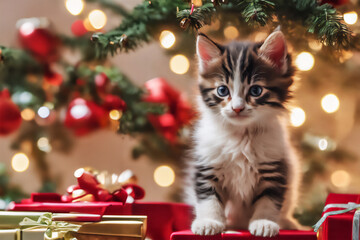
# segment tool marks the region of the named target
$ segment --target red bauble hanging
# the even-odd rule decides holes
[[[23,47],[29,51],[42,62],[52,62],[56,60],[58,56],[57,49],[60,41],[56,36],[47,29],[38,27],[33,22],[29,20],[23,22],[19,29],[19,33],[18,35],[20,43]]]
[[[109,94],[105,96],[102,106],[108,111],[115,110],[113,109],[124,111],[126,108],[126,104],[124,100],[123,100],[118,96],[110,94]]]
[[[97,92],[100,94],[102,94],[106,92],[106,89],[109,85],[110,81],[106,74],[104,73],[100,73],[95,76],[94,81],[96,88]]]
[[[78,37],[80,37],[86,34],[87,32],[88,34],[88,30],[85,27],[83,20],[76,20],[71,26],[71,30],[74,35]]]
[[[168,140],[173,143],[177,141],[177,134],[179,129],[190,122],[194,117],[195,115],[189,103],[184,100],[179,92],[168,84],[165,79],[160,78],[156,78],[146,82],[145,86],[149,93],[145,100],[145,101],[149,102],[158,103],[164,104],[168,111],[162,115],[149,115],[148,118],[152,125]]]
[[[62,84],[63,80],[63,78],[61,74],[54,72],[50,71],[46,73],[45,72],[44,78],[45,82],[46,82],[52,85],[56,86],[60,86]]]
[[[20,126],[22,121],[20,111],[18,107],[11,101],[10,96],[10,95],[7,89],[4,89],[0,94],[0,135],[7,135],[17,130]]]
[[[106,126],[108,122],[108,115],[106,111],[101,107],[95,103],[91,101],[86,100],[82,98],[76,98],[69,104],[65,119],[65,126],[73,130],[77,136],[81,136],[91,132],[95,130]]]

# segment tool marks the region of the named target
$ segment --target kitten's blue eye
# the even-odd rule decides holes
[[[262,87],[258,85],[254,85],[250,87],[249,92],[251,96],[257,97],[261,95],[262,91]]]
[[[220,86],[217,88],[217,92],[219,96],[224,97],[228,95],[229,95],[229,89],[225,86]]]

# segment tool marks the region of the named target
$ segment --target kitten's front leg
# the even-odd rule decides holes
[[[258,191],[252,202],[254,206],[254,213],[251,219],[250,218],[249,230],[253,235],[267,237],[271,237],[277,235],[280,229],[278,223],[282,206],[284,202],[285,195],[287,188],[287,164],[283,161],[274,161],[260,164],[259,173],[260,174]]]
[[[205,168],[203,167],[197,167],[197,171],[195,177],[195,188],[197,203],[195,207],[196,213],[196,219],[193,221],[191,229],[192,229],[193,233],[200,235],[214,235],[222,232],[225,228],[225,218],[224,207],[219,194],[216,189],[216,184],[218,180],[215,176],[211,174],[212,167]]]

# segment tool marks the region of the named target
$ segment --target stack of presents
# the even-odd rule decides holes
[[[100,185],[98,179],[93,178],[94,175],[86,171],[81,171],[78,175],[78,185],[69,187],[67,196],[53,193],[33,193],[30,199],[25,199],[20,202],[10,204],[7,211],[0,212],[0,240],[39,240],[43,239],[54,240],[79,240],[83,239],[92,240],[141,240],[145,239],[160,240],[218,240],[222,239],[243,240],[248,239],[255,240],[259,239],[286,240],[313,240],[317,239],[326,240],[359,240],[359,232],[360,200],[360,195],[342,194],[330,194],[327,199],[322,217],[316,224],[313,230],[306,231],[280,230],[280,234],[272,238],[254,237],[247,231],[229,231],[213,236],[203,236],[195,235],[189,230],[193,217],[193,209],[186,204],[174,203],[144,202],[136,201],[144,196],[144,192],[141,187],[129,181],[117,190],[112,189],[109,183]]]

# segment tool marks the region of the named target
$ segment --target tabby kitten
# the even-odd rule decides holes
[[[206,235],[218,234],[226,228],[249,229],[252,234],[258,236],[274,236],[278,234],[279,228],[290,229],[297,229],[297,224],[292,216],[298,180],[297,173],[297,160],[291,148],[286,127],[287,112],[284,104],[290,96],[289,89],[293,82],[292,76],[294,72],[288,52],[284,36],[280,30],[275,30],[262,44],[249,42],[233,42],[227,45],[221,45],[216,43],[203,34],[199,34],[197,40],[197,53],[199,61],[199,86],[201,95],[198,100],[199,110],[201,116],[195,127],[193,136],[194,146],[192,153],[193,160],[192,167],[192,195],[195,203],[196,217],[192,224],[192,230],[195,234]]]

